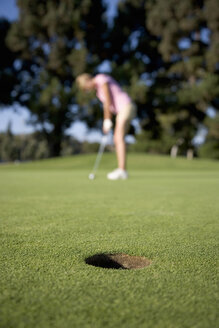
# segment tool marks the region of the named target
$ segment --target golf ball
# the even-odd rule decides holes
[[[92,180],[96,177],[95,176],[92,172],[90,175],[89,173],[89,179]]]

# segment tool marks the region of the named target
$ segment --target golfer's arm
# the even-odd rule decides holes
[[[103,87],[103,91],[105,96],[104,98],[106,99],[103,105],[104,109],[104,119],[111,119],[112,117],[112,115],[110,111],[110,107],[112,103],[112,98],[110,93],[110,89],[109,88],[108,83],[106,83],[101,87]]]

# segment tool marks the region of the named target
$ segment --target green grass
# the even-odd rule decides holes
[[[213,328],[219,326],[218,313],[218,280],[217,269],[218,247],[219,189],[219,162],[198,160],[189,161],[181,158],[175,160],[165,157],[130,154],[129,159],[130,180],[124,181],[106,181],[105,173],[116,165],[113,154],[105,154],[95,181],[88,181],[88,175],[95,159],[95,155],[87,155],[22,164],[18,165],[10,164],[0,166],[0,224],[1,232],[0,255],[1,259],[0,274],[0,328],[7,328],[89,328],[121,327],[146,328]],[[122,252],[132,255],[142,255],[152,260],[152,266],[139,270],[118,270],[98,268],[85,264],[84,258],[101,252]]]

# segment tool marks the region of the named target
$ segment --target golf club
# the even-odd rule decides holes
[[[93,170],[92,171],[89,175],[89,179],[92,180],[95,178],[95,175],[99,165],[101,158],[107,142],[108,136],[109,135],[103,135],[101,140],[98,152],[95,163],[94,164]]]

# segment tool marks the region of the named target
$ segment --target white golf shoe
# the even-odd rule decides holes
[[[107,178],[110,180],[117,180],[121,179],[124,180],[128,178],[128,174],[127,171],[126,171],[122,169],[118,168],[113,171],[107,174]]]

